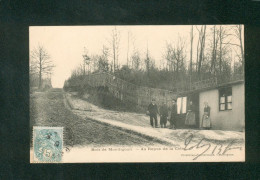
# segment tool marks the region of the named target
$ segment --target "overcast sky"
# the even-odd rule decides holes
[[[112,30],[116,27],[114,26],[32,26],[29,28],[30,46],[30,51],[39,45],[42,45],[50,55],[52,60],[56,66],[53,71],[52,82],[53,87],[62,87],[65,80],[71,75],[71,71],[83,61],[83,55],[85,46],[90,55],[101,54],[103,45],[105,45],[110,48],[111,46],[109,42],[111,38]],[[189,52],[190,42],[189,42],[191,26],[116,26],[118,30],[120,33],[120,39],[119,62],[120,65],[126,64],[128,32],[130,33],[129,51],[130,55],[133,50],[133,46],[141,52],[141,58],[145,56],[147,45],[151,56],[157,65],[162,58],[162,55],[165,50],[166,42],[176,42],[179,36],[187,43],[187,61],[189,58]],[[196,37],[195,37],[193,46],[196,47]]]

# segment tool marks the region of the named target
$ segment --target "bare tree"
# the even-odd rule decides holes
[[[167,62],[168,71],[169,70],[177,73],[175,74],[178,75],[179,71],[185,69],[184,64],[185,66],[185,61],[184,61],[186,57],[185,48],[185,42],[180,36],[174,46],[172,44],[168,43],[166,43],[166,50],[163,56],[163,57]]]
[[[153,58],[151,57],[148,47],[148,41],[147,44],[146,56],[144,60],[144,64],[147,74],[148,80],[151,76],[151,69],[152,71],[155,67],[155,62]]]
[[[50,74],[55,66],[54,65],[50,58],[50,56],[46,50],[42,45],[37,46],[39,47],[33,49],[33,51],[31,51],[31,56],[32,60],[31,63],[31,67],[35,73],[38,73],[39,77],[39,83],[38,88],[42,88],[42,79],[44,74]]]
[[[102,52],[102,56],[104,60],[108,62],[108,58],[110,53],[109,50],[109,48],[104,45],[103,44]]]
[[[128,36],[127,40],[128,38],[127,45],[127,66],[129,66],[129,30],[128,32]]]
[[[242,67],[242,71],[244,71],[244,56],[243,41],[243,37],[242,39],[243,33],[243,29],[242,25],[237,25],[233,28],[235,32],[235,36],[238,38],[239,42],[239,45],[235,44],[230,44],[233,45],[238,46],[240,49],[241,57]]]
[[[193,48],[193,37],[194,39],[193,34],[193,26],[192,24],[190,37],[191,43],[190,56],[190,75],[192,75],[192,62]]]
[[[88,56],[88,52],[86,48],[84,46],[84,54],[82,55],[83,57],[83,71],[85,76],[86,74],[85,69],[85,65],[88,65],[88,72],[92,71],[90,69],[91,59],[89,55]]]
[[[218,33],[219,39],[218,37],[219,41],[219,73],[223,72],[222,71],[223,61],[223,56],[226,50],[227,47],[228,49],[227,45],[228,46],[231,44],[227,43],[224,42],[227,37],[229,37],[230,34],[228,34],[228,30],[224,27],[221,25],[220,25]]]
[[[135,37],[130,30],[129,32],[128,30],[127,35],[127,66],[130,67],[130,65],[132,65],[132,69],[133,67],[133,61],[132,64],[131,64],[130,60],[132,58],[131,56],[129,60],[129,55],[130,49],[132,49],[132,55],[136,53],[137,51],[138,53],[138,51],[135,46]],[[130,48],[131,46],[132,48]]]
[[[177,43],[174,48],[173,51],[172,55],[175,62],[174,64],[177,65],[174,68],[177,76],[177,78],[180,71],[184,71],[185,69],[185,57],[186,59],[185,46],[186,48],[185,41],[184,42],[183,38],[179,37]]]
[[[99,64],[98,60],[99,62],[99,56],[97,55],[91,55],[90,60],[91,58],[91,63],[93,72],[97,71],[99,68],[98,67],[98,62]]]
[[[103,44],[102,55],[100,56],[98,56],[98,70],[104,72],[108,72],[109,70],[109,63],[108,59],[109,53],[109,49],[105,46]]]
[[[114,73],[116,69],[117,70],[119,66],[118,62],[119,52],[120,36],[120,32],[118,31],[116,27],[112,30],[112,36],[111,43],[112,47],[113,59],[113,71]]]
[[[135,36],[131,33],[130,34],[130,40],[129,41],[131,42],[132,46],[132,56],[136,54],[137,52],[140,57],[140,55],[139,51],[136,47],[136,40]],[[135,63],[132,58],[131,56],[131,62],[128,63],[131,63],[131,68],[134,68],[134,63]],[[142,64],[140,59],[140,63],[139,66],[141,69]]]
[[[150,72],[151,60],[149,55],[148,44],[147,42],[147,47],[146,56],[145,60],[144,60],[147,73],[147,74],[149,78]]]
[[[229,29],[226,27],[221,25],[217,28],[216,24],[213,28],[213,46],[212,53],[211,66],[210,71],[215,75],[217,74],[215,73],[222,74],[224,66],[226,70],[227,64],[231,62],[232,60],[229,55],[228,55],[230,51],[230,46],[233,44],[230,42],[232,39],[228,37],[230,37],[234,35],[235,34],[230,34],[230,29]],[[216,69],[216,65],[218,66]],[[230,40],[229,41],[229,42],[226,41]]]
[[[138,50],[135,50],[132,55],[131,57],[132,63],[132,68],[135,70],[139,70],[140,69],[141,61],[140,54]]]
[[[215,74],[215,69],[216,55],[216,49],[218,41],[218,39],[216,37],[216,25],[214,25],[213,28],[213,40],[212,53],[211,64],[210,68],[210,72],[213,74]]]
[[[172,44],[166,42],[166,49],[164,55],[163,53],[163,57],[166,61],[166,69],[170,71],[174,71],[175,68],[174,67],[175,63],[174,65],[173,49]]]
[[[222,70],[221,66],[222,68],[222,49],[223,37],[223,33],[224,33],[221,25],[220,24],[219,33],[219,41],[220,39],[219,48],[219,73],[221,73],[221,68]]]
[[[199,33],[199,36],[197,50],[197,72],[200,79],[200,77],[201,67],[204,55],[205,44],[206,34],[206,25],[203,26],[202,25],[200,30],[196,27]]]

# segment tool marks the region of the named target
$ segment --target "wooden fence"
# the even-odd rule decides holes
[[[145,107],[150,103],[152,98],[156,99],[157,103],[160,104],[165,101],[169,103],[172,99],[176,99],[177,97],[177,93],[171,91],[160,89],[151,88],[139,86],[136,85],[123,80],[112,75],[108,73],[99,73],[97,74],[91,74],[84,77],[68,82],[70,83],[66,82],[65,83],[64,87],[79,87],[84,88],[85,86],[89,86],[94,88],[101,87],[107,87],[110,93],[111,93],[117,98],[123,101],[130,102],[136,104],[140,106],[145,106]]]
[[[243,80],[244,77],[243,74],[237,75],[230,77],[224,77],[220,76],[196,82],[187,84],[185,88],[179,89],[177,87],[177,92],[160,89],[138,86],[134,84],[128,82],[116,77],[111,74],[107,73],[99,73],[95,74],[92,74],[84,76],[75,79],[69,82],[65,82],[64,87],[79,87],[83,88],[87,86],[95,88],[100,87],[107,87],[109,92],[113,94],[113,96],[123,101],[133,103],[145,107],[150,103],[152,98],[156,99],[158,105],[165,101],[168,103],[173,99],[177,99],[178,95],[185,92],[198,90],[216,86],[227,83],[227,82]]]

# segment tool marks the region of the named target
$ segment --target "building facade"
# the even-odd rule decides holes
[[[209,87],[195,91],[185,93],[178,97],[177,102],[178,122],[179,128],[184,128],[186,127],[184,123],[186,114],[186,110],[189,106],[189,102],[192,101],[195,108],[194,108],[196,120],[196,124],[195,128],[201,128],[202,124],[202,119],[204,112],[204,105],[206,101],[210,107],[210,113],[212,129],[219,130],[227,130],[244,131],[245,125],[245,92],[244,81],[235,81],[237,82],[232,82],[212,87]]]
[[[243,131],[245,126],[245,99],[244,82],[233,84],[229,84],[212,89],[204,90],[206,91],[199,92],[199,122],[201,126],[204,107],[204,102],[208,102],[208,104],[211,108],[210,117],[211,117],[212,129],[231,130]]]

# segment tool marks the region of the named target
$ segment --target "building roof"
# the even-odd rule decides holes
[[[186,94],[190,94],[197,93],[214,89],[218,89],[219,88],[231,86],[237,84],[244,83],[244,77],[241,77],[237,78],[229,79],[229,81],[218,81],[218,79],[211,79],[200,81],[197,82],[191,85],[191,88],[185,91],[178,93],[181,95]]]

